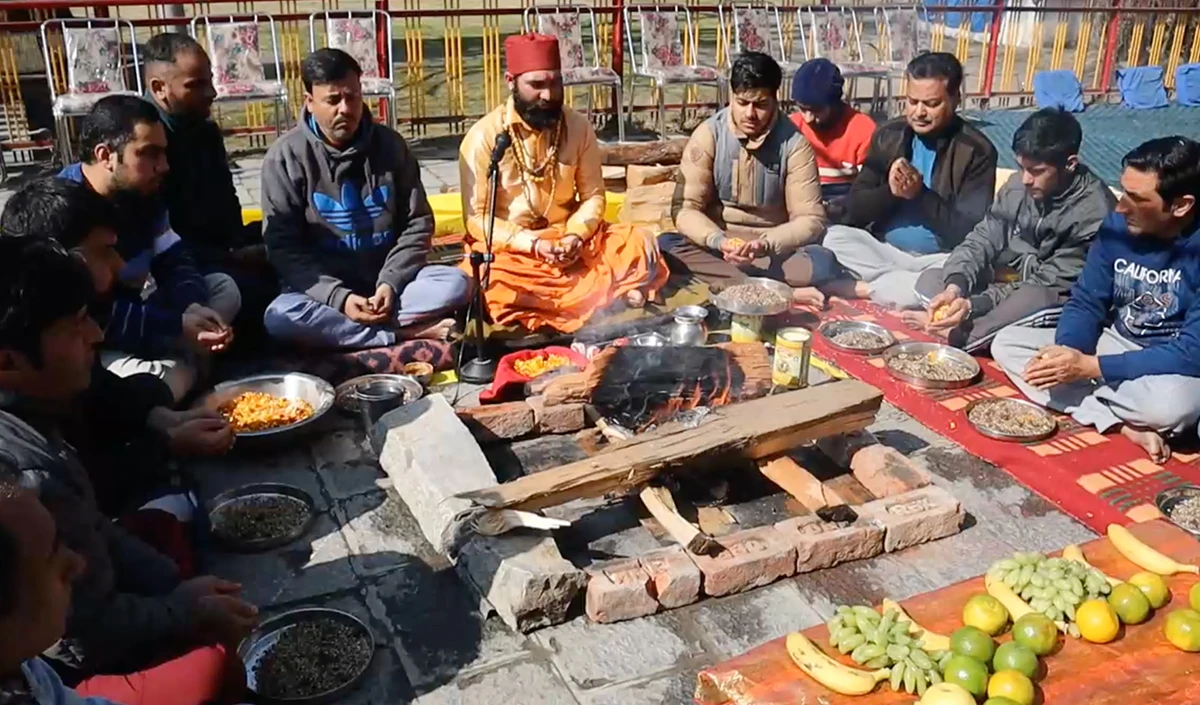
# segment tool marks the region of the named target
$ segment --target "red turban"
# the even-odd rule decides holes
[[[508,73],[514,76],[533,71],[557,71],[561,69],[561,64],[558,41],[555,37],[531,33],[530,34],[514,35],[507,37],[505,41],[505,49]]]

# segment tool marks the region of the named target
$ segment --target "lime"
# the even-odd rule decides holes
[[[1000,601],[988,594],[979,594],[970,598],[964,607],[962,618],[964,625],[977,628],[989,635],[993,636],[1001,632],[1007,624],[1009,619],[1009,613]]]
[[[1029,649],[1038,656],[1045,656],[1053,651],[1058,642],[1059,633],[1053,622],[1040,613],[1030,613],[1018,619],[1013,628],[1013,637],[1015,642]]]
[[[1014,702],[1018,705],[1033,705],[1035,693],[1033,684],[1028,677],[1016,671],[1009,670],[997,672],[990,680],[987,687],[987,695],[992,698],[1006,698]]]
[[[1123,624],[1141,624],[1149,618],[1151,609],[1150,601],[1144,593],[1136,586],[1126,583],[1122,583],[1112,588],[1107,600]]]
[[[962,655],[955,655],[949,659],[943,674],[944,681],[962,687],[978,699],[986,695],[989,678],[987,666],[983,663],[971,657]]]
[[[1018,705],[1015,701],[1005,697],[989,697],[982,705]]]
[[[1030,649],[1016,642],[1006,642],[998,647],[993,658],[992,665],[994,672],[998,673],[1007,670],[1015,670],[1032,679],[1037,674],[1039,663],[1037,655]]]
[[[1134,574],[1127,582],[1134,585],[1144,593],[1153,609],[1158,609],[1164,606],[1170,600],[1170,593],[1165,581],[1161,576],[1151,572],[1145,571]]]
[[[1081,604],[1076,610],[1076,624],[1083,638],[1094,643],[1107,643],[1116,638],[1120,628],[1120,622],[1116,613],[1110,604],[1102,599],[1092,599]]]
[[[950,642],[951,651],[959,655],[970,657],[984,664],[990,663],[995,651],[995,643],[990,635],[977,627],[966,626],[957,630],[951,635]]]
[[[1200,612],[1190,609],[1176,610],[1169,614],[1164,625],[1164,633],[1169,642],[1178,649],[1189,652],[1200,652]]]
[[[1191,609],[1200,612],[1200,583],[1193,585],[1189,592],[1189,602]]]

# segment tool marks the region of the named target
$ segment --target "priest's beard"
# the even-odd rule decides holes
[[[561,118],[563,105],[561,99],[555,102],[538,100],[526,101],[514,86],[513,94],[514,106],[519,116],[531,127],[538,130],[542,130],[552,126]]]

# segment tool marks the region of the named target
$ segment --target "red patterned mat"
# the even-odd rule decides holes
[[[961,445],[964,449],[1004,469],[1009,474],[1100,534],[1109,523],[1139,522],[1161,517],[1153,501],[1161,490],[1183,483],[1200,484],[1200,454],[1175,453],[1165,465],[1154,464],[1143,450],[1118,434],[1103,435],[1064,416],[1059,416],[1059,431],[1047,440],[1026,444],[998,441],[980,434],[967,422],[963,410],[973,400],[994,397],[1022,397],[997,364],[989,358],[977,357],[984,374],[977,384],[958,390],[919,390],[891,377],[881,356],[864,356],[833,349],[821,335],[814,335],[814,355],[846,374],[880,388],[888,401],[932,429]],[[821,316],[823,320],[848,319],[869,321],[888,328],[899,341],[933,339],[906,327],[897,314],[863,301],[835,301],[832,308]]]

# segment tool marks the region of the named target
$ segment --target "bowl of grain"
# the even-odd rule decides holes
[[[971,426],[984,435],[997,440],[1016,442],[1033,442],[1043,440],[1055,434],[1058,429],[1058,423],[1050,412],[1043,408],[1024,400],[1004,398],[987,398],[973,401],[965,407],[964,412]]]
[[[910,341],[891,346],[883,354],[886,369],[894,377],[915,387],[929,389],[954,389],[969,386],[981,372],[978,362],[969,354],[950,346],[933,343]]]
[[[247,686],[257,697],[258,702],[316,705],[333,701],[351,691],[366,674],[374,654],[374,639],[369,629],[360,619],[343,611],[325,608],[303,608],[286,612],[263,622],[239,645],[238,654],[245,667]]]
[[[792,297],[792,289],[787,284],[767,278],[756,277],[745,279],[738,283],[727,287],[714,297],[713,302],[719,309],[733,314],[745,316],[767,316],[782,313],[790,308]]]
[[[868,355],[880,353],[897,342],[888,329],[876,324],[864,321],[844,320],[828,321],[819,327],[818,332],[825,337],[829,344],[838,349],[849,352]]]
[[[276,374],[262,374],[220,383],[198,403],[202,406],[222,414],[234,427],[234,431],[239,439],[269,438],[275,440],[289,439],[310,428],[332,408],[334,401],[334,389],[328,382],[312,375],[296,372]]]
[[[1188,484],[1170,488],[1159,493],[1156,498],[1156,504],[1158,508],[1170,521],[1194,536],[1200,539],[1200,487]]]
[[[240,552],[266,551],[295,541],[307,533],[316,517],[315,504],[311,496],[301,488],[282,483],[252,483],[229,490],[216,496],[209,504],[209,519],[214,537],[228,548]]]

